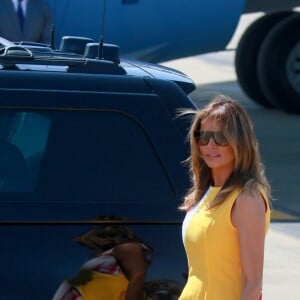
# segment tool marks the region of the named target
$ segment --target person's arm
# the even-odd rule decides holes
[[[126,294],[125,300],[140,300],[144,299],[144,283],[146,275],[147,269],[147,263],[144,257],[143,250],[140,244],[136,243],[126,243],[118,246],[114,249],[114,254],[120,265],[125,275],[128,280],[128,286]]]
[[[252,194],[244,193],[238,197],[232,211],[232,224],[236,227],[239,241],[240,252],[242,273],[242,293],[241,300],[259,300],[262,292],[263,269],[264,255],[265,227],[265,212],[266,208],[264,200],[259,193]]]

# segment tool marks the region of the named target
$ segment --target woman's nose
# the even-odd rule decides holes
[[[214,140],[213,137],[210,137],[208,144],[210,146],[216,146],[217,145]]]

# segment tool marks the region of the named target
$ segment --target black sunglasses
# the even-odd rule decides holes
[[[194,137],[200,145],[208,145],[210,139],[212,138],[215,144],[219,146],[227,146],[228,144],[228,142],[225,136],[222,132],[218,131],[202,131],[196,130],[198,131],[194,131]]]

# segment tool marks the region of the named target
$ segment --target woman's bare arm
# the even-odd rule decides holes
[[[252,194],[248,193],[244,193],[238,197],[232,211],[232,224],[236,227],[239,241],[243,281],[242,294],[241,300],[259,300],[262,290],[263,271],[264,253],[265,229],[265,212],[266,208],[264,200],[259,193]]]

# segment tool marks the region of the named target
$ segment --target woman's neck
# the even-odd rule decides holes
[[[213,182],[213,186],[218,187],[222,187],[226,182],[231,174],[231,172],[223,172],[215,170],[213,170],[212,173]]]

